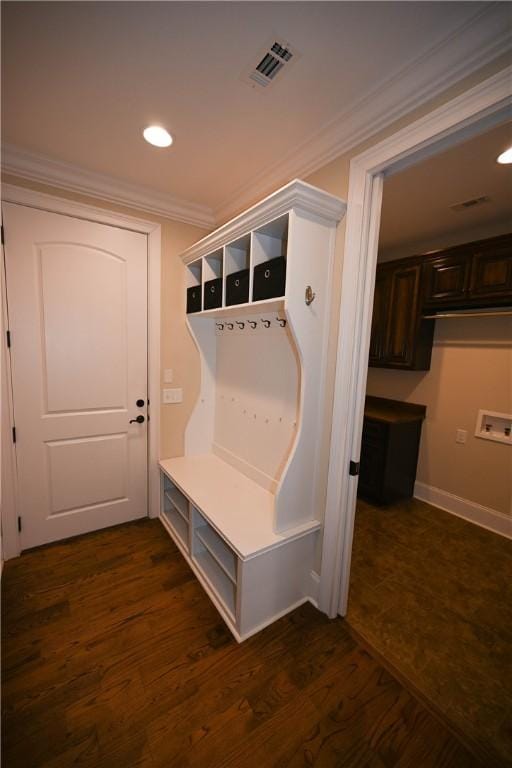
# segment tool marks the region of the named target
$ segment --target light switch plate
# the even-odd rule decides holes
[[[183,392],[182,388],[174,388],[170,389],[162,389],[162,402],[165,404],[170,404],[181,403],[183,400]]]
[[[173,381],[173,369],[164,369],[164,383],[172,383]]]
[[[465,444],[467,439],[467,430],[461,429],[457,429],[456,432],[456,443],[461,444]]]

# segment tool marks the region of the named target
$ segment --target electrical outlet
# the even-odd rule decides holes
[[[467,430],[461,429],[457,429],[456,434],[456,443],[461,444],[465,444],[467,439]]]
[[[172,383],[173,381],[173,369],[164,369],[164,383]]]
[[[162,389],[162,402],[165,404],[170,404],[181,403],[183,400],[183,392],[182,388],[175,388],[171,389]]]

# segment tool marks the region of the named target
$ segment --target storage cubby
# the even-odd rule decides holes
[[[251,235],[247,234],[241,238],[225,247],[225,270],[226,284],[225,288],[226,306],[248,303],[251,290]]]
[[[237,578],[237,556],[233,551],[207,521],[198,513],[198,523],[195,527],[194,532],[195,537],[200,543],[202,547],[207,549],[233,584],[236,584]]]
[[[203,308],[206,310],[222,307],[223,303],[223,280],[224,260],[222,248],[220,250],[205,256],[203,260]]]
[[[169,529],[169,526],[177,537],[182,546],[188,551],[189,549],[189,528],[188,524],[184,519],[181,513],[170,503],[168,505],[164,505],[164,509],[161,511]]]
[[[189,502],[188,532],[191,549],[182,552],[238,641],[242,641],[311,596],[311,573],[320,524],[317,518],[323,502],[319,463],[331,275],[335,228],[345,209],[343,201],[296,180],[191,247],[182,257],[187,267],[203,260],[202,284],[223,278],[225,291],[229,276],[249,269],[251,285],[248,301],[222,306],[188,315],[187,322],[201,362],[201,388],[186,429],[184,456],[161,460],[164,498],[177,509],[182,508],[179,494]],[[286,267],[278,295],[255,301],[253,281],[258,269],[273,269],[275,260]],[[174,519],[165,527],[175,539],[181,534]]]
[[[202,260],[200,259],[186,266],[187,305],[186,310],[188,314],[199,312],[202,310]]]
[[[285,295],[286,285],[286,277],[289,217],[286,215],[261,227],[253,233],[252,254],[253,252],[252,288],[251,297],[254,302],[271,299]]]

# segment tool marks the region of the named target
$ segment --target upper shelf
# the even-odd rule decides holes
[[[283,533],[274,533],[274,495],[257,484],[213,454],[202,454],[163,460],[160,461],[160,467],[220,534],[242,559],[249,558],[319,528],[320,524],[316,521],[310,521]]]
[[[187,314],[220,317],[244,313],[255,304],[264,311],[267,302],[269,311],[276,309],[275,300],[283,300],[287,294],[289,258],[293,260],[293,249],[289,255],[289,240],[295,230],[297,216],[305,213],[332,226],[341,216],[345,208],[344,202],[304,183],[296,180],[207,237],[185,252],[182,258],[186,265],[187,303]],[[298,237],[294,237],[295,249]]]

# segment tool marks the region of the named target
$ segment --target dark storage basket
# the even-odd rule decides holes
[[[284,296],[285,292],[286,272],[286,259],[282,257],[278,257],[257,265],[254,269],[253,301],[257,301],[271,298]]]
[[[197,286],[189,287],[187,290],[187,314],[201,311],[201,286]]]
[[[204,298],[203,302],[205,310],[218,308],[222,306],[222,278],[220,277],[205,282],[204,287]]]
[[[249,269],[246,269],[227,275],[226,280],[226,305],[233,305],[245,303],[249,302]]]

